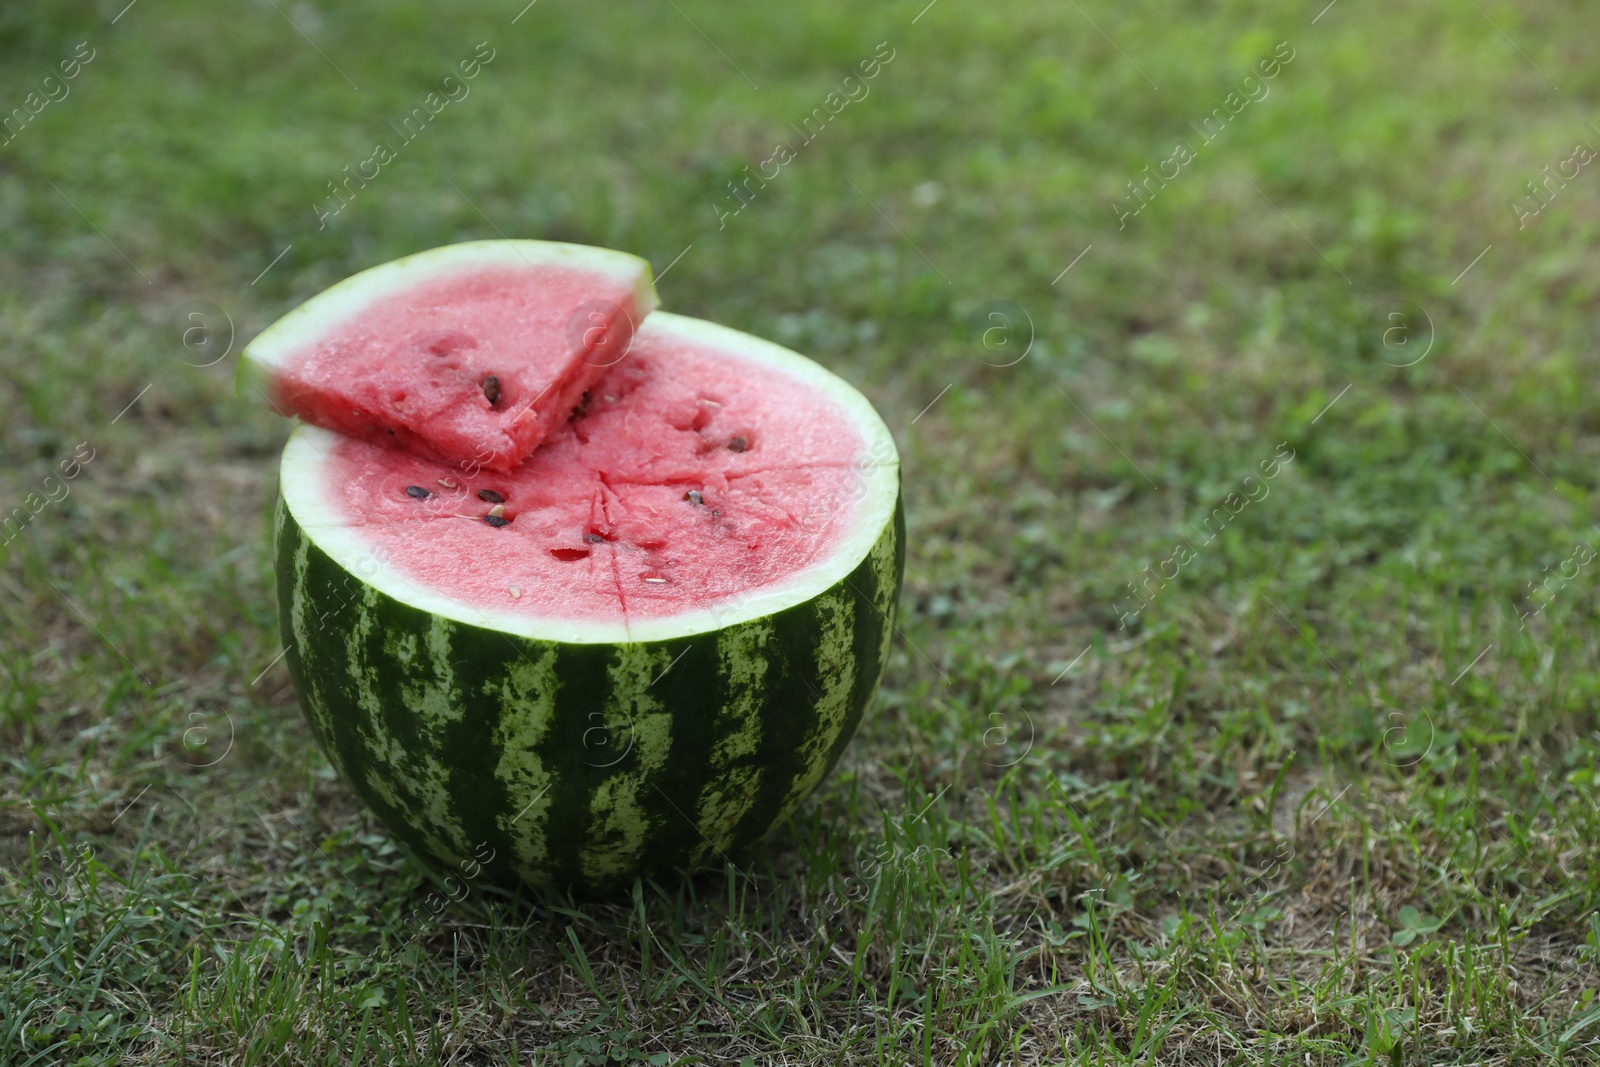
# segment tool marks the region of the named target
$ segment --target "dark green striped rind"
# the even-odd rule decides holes
[[[305,716],[330,763],[399,838],[449,866],[483,864],[491,877],[604,892],[641,874],[657,877],[735,856],[781,823],[832,768],[871,702],[888,654],[904,561],[904,507],[900,501],[870,553],[844,580],[809,601],[768,616],[680,639],[628,644],[569,644],[533,640],[432,615],[382,594],[326,555],[279,501],[275,525],[280,616],[288,663]]]

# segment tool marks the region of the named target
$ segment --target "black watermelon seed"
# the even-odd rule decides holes
[[[702,495],[699,491],[693,490],[689,490],[684,495],[683,499],[688,501],[695,505],[699,505],[703,503]]]
[[[485,397],[492,405],[497,403],[500,396],[500,384],[496,376],[490,375],[485,378],[482,383],[482,387]]]
[[[480,489],[477,494],[480,499],[495,504],[499,504],[504,503],[505,498],[502,494],[490,489]]]
[[[605,537],[601,534],[594,532],[585,534],[584,541],[592,544],[605,542]]]
[[[484,516],[484,521],[492,527],[499,528],[509,525],[511,520],[501,516],[489,514]]]
[[[415,499],[427,499],[431,494],[428,490],[420,486],[415,485],[411,485],[406,487],[405,491],[407,495]]]
[[[728,445],[728,449],[737,453],[741,453],[747,450],[748,446],[748,441],[746,437],[741,435],[731,439]]]

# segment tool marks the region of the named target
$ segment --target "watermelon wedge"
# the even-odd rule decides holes
[[[624,253],[569,244],[519,240],[470,242],[424,252],[364,271],[317,295],[264,331],[242,352],[239,393],[311,423],[354,436],[386,442],[467,469],[507,470],[527,456],[557,427],[565,424],[586,391],[627,352],[634,329],[657,303],[646,261]]]
[[[605,370],[569,421],[551,427],[541,448],[516,467],[473,469],[416,454],[370,434],[351,436],[304,424],[283,451],[275,533],[281,627],[295,688],[317,741],[339,773],[402,840],[434,859],[503,880],[597,891],[729,859],[783,822],[833,766],[870,704],[888,653],[905,558],[898,454],[886,426],[856,389],[816,364],[781,347],[714,324],[656,311],[640,324],[626,357]]]

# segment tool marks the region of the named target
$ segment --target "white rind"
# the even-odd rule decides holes
[[[242,351],[237,390],[241,396],[252,388],[271,404],[271,390],[267,386],[277,370],[321,338],[383,298],[459,272],[497,266],[537,268],[544,265],[583,269],[634,281],[635,319],[645,316],[658,305],[648,262],[628,253],[582,245],[530,240],[489,240],[460,243],[432,249],[378,265],[343,280],[312,297],[268,327]]]
[[[325,495],[326,468],[340,435],[315,426],[299,425],[285,448],[280,469],[280,488],[286,507],[308,537],[345,570],[395,600],[456,621],[536,640],[579,644],[655,642],[715,631],[771,615],[811,600],[840,582],[865,560],[894,515],[899,493],[899,458],[888,428],[866,398],[845,380],[797,353],[738,331],[692,318],[656,311],[640,328],[640,333],[655,332],[688,339],[788,376],[835,402],[863,438],[863,452],[851,469],[853,510],[838,541],[821,561],[779,583],[714,605],[659,618],[591,622],[482,608],[446,595],[413,580],[374,553],[376,549]]]

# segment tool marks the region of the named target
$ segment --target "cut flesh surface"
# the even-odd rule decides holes
[[[796,605],[835,585],[862,561],[893,516],[899,490],[898,458],[888,430],[863,396],[824,368],[779,346],[703,321],[657,312],[640,325],[629,352],[590,387],[588,401],[525,462],[506,472],[442,463],[379,444],[302,425],[285,450],[282,467],[283,500],[305,534],[341,565],[388,596],[435,614],[521,636],[580,643],[657,640],[719,629]]]
[[[635,328],[657,304],[646,261],[610,250],[538,241],[481,241],[435,249],[364,271],[315,296],[265,331],[246,348],[241,365],[240,392],[308,422],[467,469],[509,470],[567,421],[587,390],[626,354]]]

